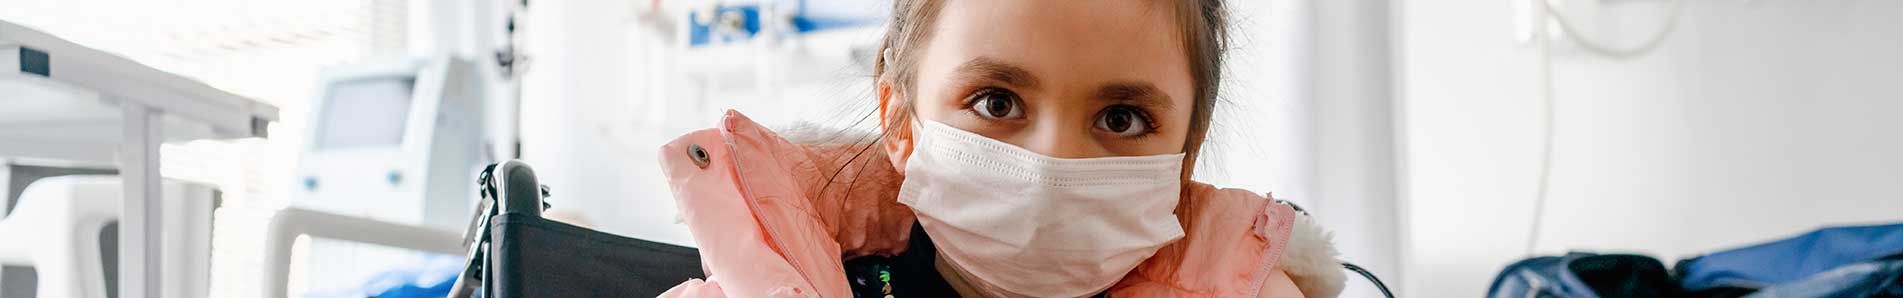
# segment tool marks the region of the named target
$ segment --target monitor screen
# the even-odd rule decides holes
[[[402,140],[415,82],[414,76],[399,76],[375,77],[330,83],[327,97],[323,99],[315,140],[317,149],[326,150],[367,147],[400,146]]]

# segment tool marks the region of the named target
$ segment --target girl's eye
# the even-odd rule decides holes
[[[1098,129],[1109,132],[1121,137],[1139,136],[1148,133],[1151,129],[1151,122],[1139,109],[1129,106],[1112,106],[1101,113],[1094,126]]]
[[[979,116],[987,119],[1002,120],[1019,119],[1024,117],[1024,112],[1021,106],[1021,101],[1015,94],[1008,91],[996,89],[988,89],[975,95],[967,101],[967,108]]]

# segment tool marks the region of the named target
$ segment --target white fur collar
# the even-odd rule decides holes
[[[1337,297],[1343,290],[1346,277],[1343,267],[1337,258],[1338,254],[1332,242],[1332,233],[1325,230],[1310,215],[1298,214],[1291,230],[1288,245],[1279,261],[1280,267],[1291,279],[1305,296],[1310,298]]]

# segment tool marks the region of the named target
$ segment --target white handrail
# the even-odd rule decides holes
[[[308,235],[313,237],[340,240],[418,250],[435,253],[458,255],[463,253],[461,233],[410,225],[400,224],[296,208],[286,208],[276,212],[267,229],[265,248],[265,278],[261,297],[288,297],[289,268],[292,244],[298,236]]]

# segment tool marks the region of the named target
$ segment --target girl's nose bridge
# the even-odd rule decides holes
[[[1090,133],[1089,127],[1080,126],[1079,121],[1059,120],[1066,117],[1046,117],[1053,120],[1039,121],[1033,124],[1031,132],[1024,140],[1023,147],[1043,155],[1060,158],[1086,158],[1099,156],[1098,147]]]

